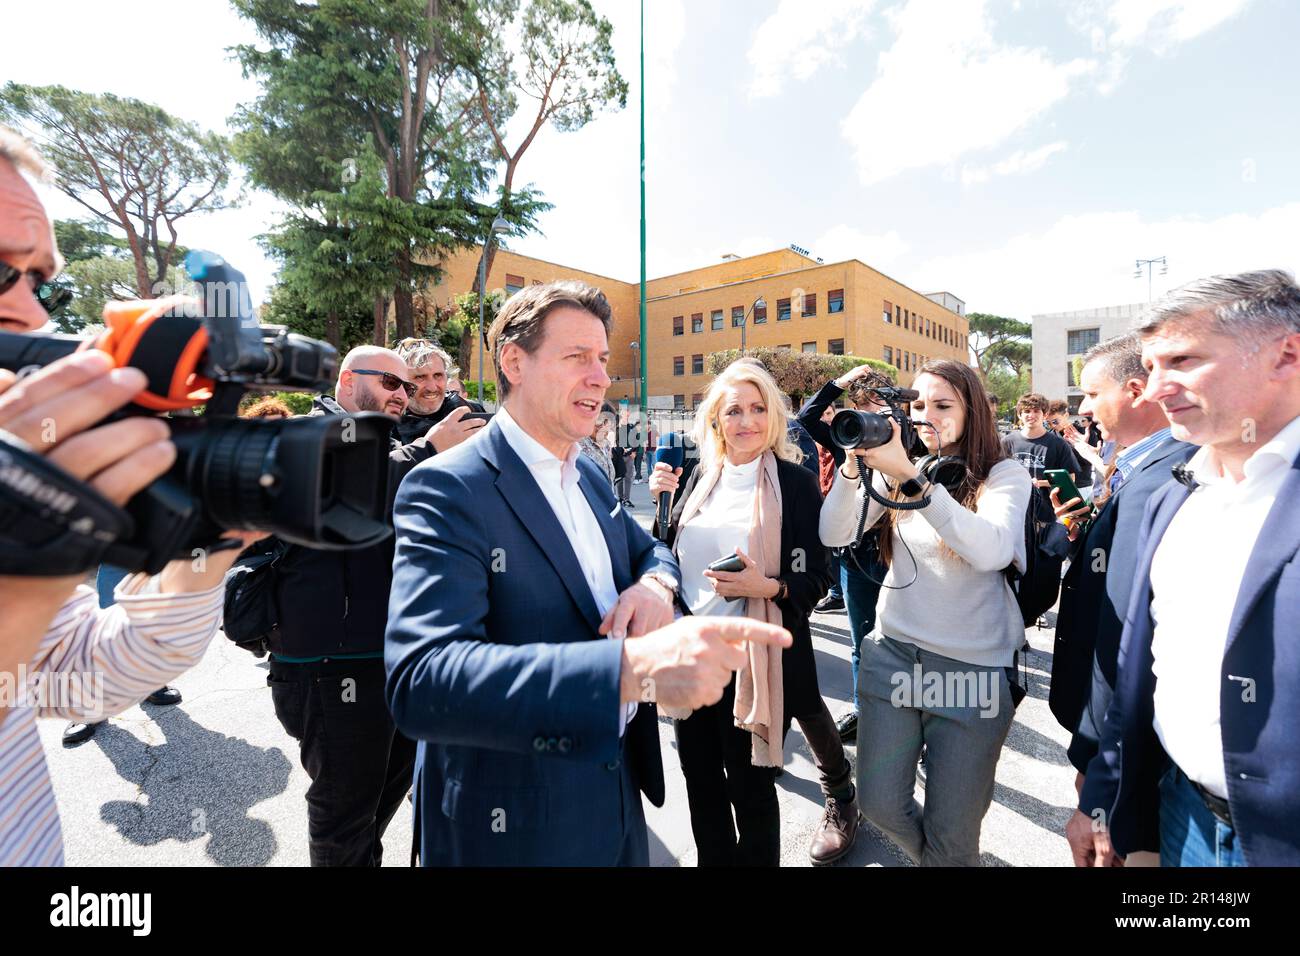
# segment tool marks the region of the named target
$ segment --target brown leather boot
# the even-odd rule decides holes
[[[809,850],[810,859],[814,866],[828,865],[837,861],[849,853],[854,843],[860,820],[856,791],[849,801],[840,801],[828,795],[822,821],[814,835]]]

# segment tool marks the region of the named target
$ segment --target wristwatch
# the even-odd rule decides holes
[[[924,485],[916,478],[912,478],[902,483],[898,486],[901,492],[909,497],[915,497],[920,495],[924,490]]]
[[[776,578],[778,585],[778,593],[770,600],[779,601],[786,599],[788,597],[789,591],[788,583],[783,579],[779,577]]]
[[[671,576],[661,572],[649,572],[641,576],[641,580],[650,580],[660,585],[668,591],[668,600],[671,604],[678,592],[677,584]]]

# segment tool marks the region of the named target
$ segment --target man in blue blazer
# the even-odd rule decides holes
[[[1184,464],[1196,447],[1172,438],[1168,421],[1159,405],[1142,400],[1148,381],[1139,337],[1130,333],[1096,345],[1084,356],[1079,382],[1083,397],[1078,412],[1097,424],[1104,439],[1117,442],[1124,450],[1117,456],[1099,500],[1097,510],[1085,528],[1080,520],[1071,525],[1072,551],[1070,565],[1063,580],[1053,651],[1049,706],[1060,724],[1073,735],[1067,752],[1080,784],[1100,741],[1105,715],[1113,695],[1123,618],[1129,604],[1139,557],[1138,542],[1145,506],[1153,493],[1171,480],[1171,466]],[[1050,492],[1058,515],[1073,513],[1082,520],[1093,506],[1062,503],[1055,488]],[[1077,432],[1076,454],[1095,454]]]
[[[1133,596],[1127,612],[1114,697],[1106,716],[1101,747],[1088,768],[1077,811],[1066,827],[1076,865],[1107,865],[1135,850],[1158,850],[1165,866],[1300,865],[1300,642],[1296,638],[1300,601],[1300,357],[1300,289],[1288,273],[1272,270],[1201,280],[1172,292],[1149,312],[1139,332],[1150,377],[1144,398],[1161,403],[1175,437],[1201,446],[1176,477],[1153,496],[1144,516]]]
[[[745,639],[786,646],[790,639],[783,629],[742,619],[685,618],[674,623],[673,602],[681,577],[674,559],[620,507],[599,469],[578,452],[577,441],[593,432],[610,379],[606,373],[610,308],[602,293],[579,282],[530,286],[510,298],[489,335],[504,405],[480,435],[412,470],[401,485],[395,507],[396,551],[386,639],[387,696],[397,727],[419,743],[415,773],[416,848],[424,865],[646,865],[649,847],[640,794],[661,805],[664,783],[654,702],[693,708],[716,701],[746,659]]]

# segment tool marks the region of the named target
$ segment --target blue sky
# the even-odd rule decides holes
[[[829,261],[856,257],[923,291],[946,289],[967,300],[969,309],[1019,316],[1146,299],[1146,281],[1133,279],[1133,259],[1167,255],[1170,271],[1155,279],[1155,292],[1211,272],[1278,266],[1300,271],[1300,124],[1295,123],[1300,66],[1290,46],[1300,27],[1300,4],[1269,0],[647,0],[647,160],[649,272],[655,276],[795,242]],[[48,35],[49,22],[62,25],[57,49],[33,43],[8,58],[3,77],[146,98],[209,128],[222,129],[236,104],[257,94],[223,50],[253,37],[222,0],[100,2],[96,0],[51,0],[7,15],[15,35]],[[544,234],[514,243],[522,252],[631,281],[638,277],[637,4],[631,0],[601,0],[594,5],[614,22],[616,55],[631,88],[628,108],[572,133],[543,132],[524,159],[518,177],[538,184],[556,208],[541,220]],[[251,238],[274,222],[277,205],[254,194],[244,208],[193,221],[181,241],[221,250],[265,290],[274,274]],[[136,39],[148,22],[160,25],[156,43],[141,51]],[[63,201],[50,200],[59,215],[76,212]]]

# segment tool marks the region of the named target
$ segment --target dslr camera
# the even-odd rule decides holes
[[[888,406],[888,413],[874,413],[848,409],[837,412],[830,422],[831,438],[837,446],[847,451],[880,447],[892,439],[891,420],[899,424],[903,448],[911,453],[919,442],[914,424],[903,405],[919,398],[919,391],[893,386],[868,389],[878,401]]]
[[[220,538],[225,530],[268,530],[285,541],[321,550],[372,546],[392,533],[387,520],[388,460],[392,419],[379,413],[272,420],[239,419],[239,399],[250,391],[323,390],[332,386],[338,374],[338,352],[329,344],[257,322],[243,275],[213,253],[190,252],[184,265],[200,296],[111,303],[105,308],[105,330],[92,340],[62,335],[0,333],[0,366],[23,375],[79,350],[97,348],[111,355],[118,366],[135,366],[148,377],[146,390],[101,424],[129,415],[164,415],[178,454],[171,470],[120,508],[12,437],[0,432],[0,575],[49,576],[81,573],[104,563],[156,574],[167,562],[234,545]]]

